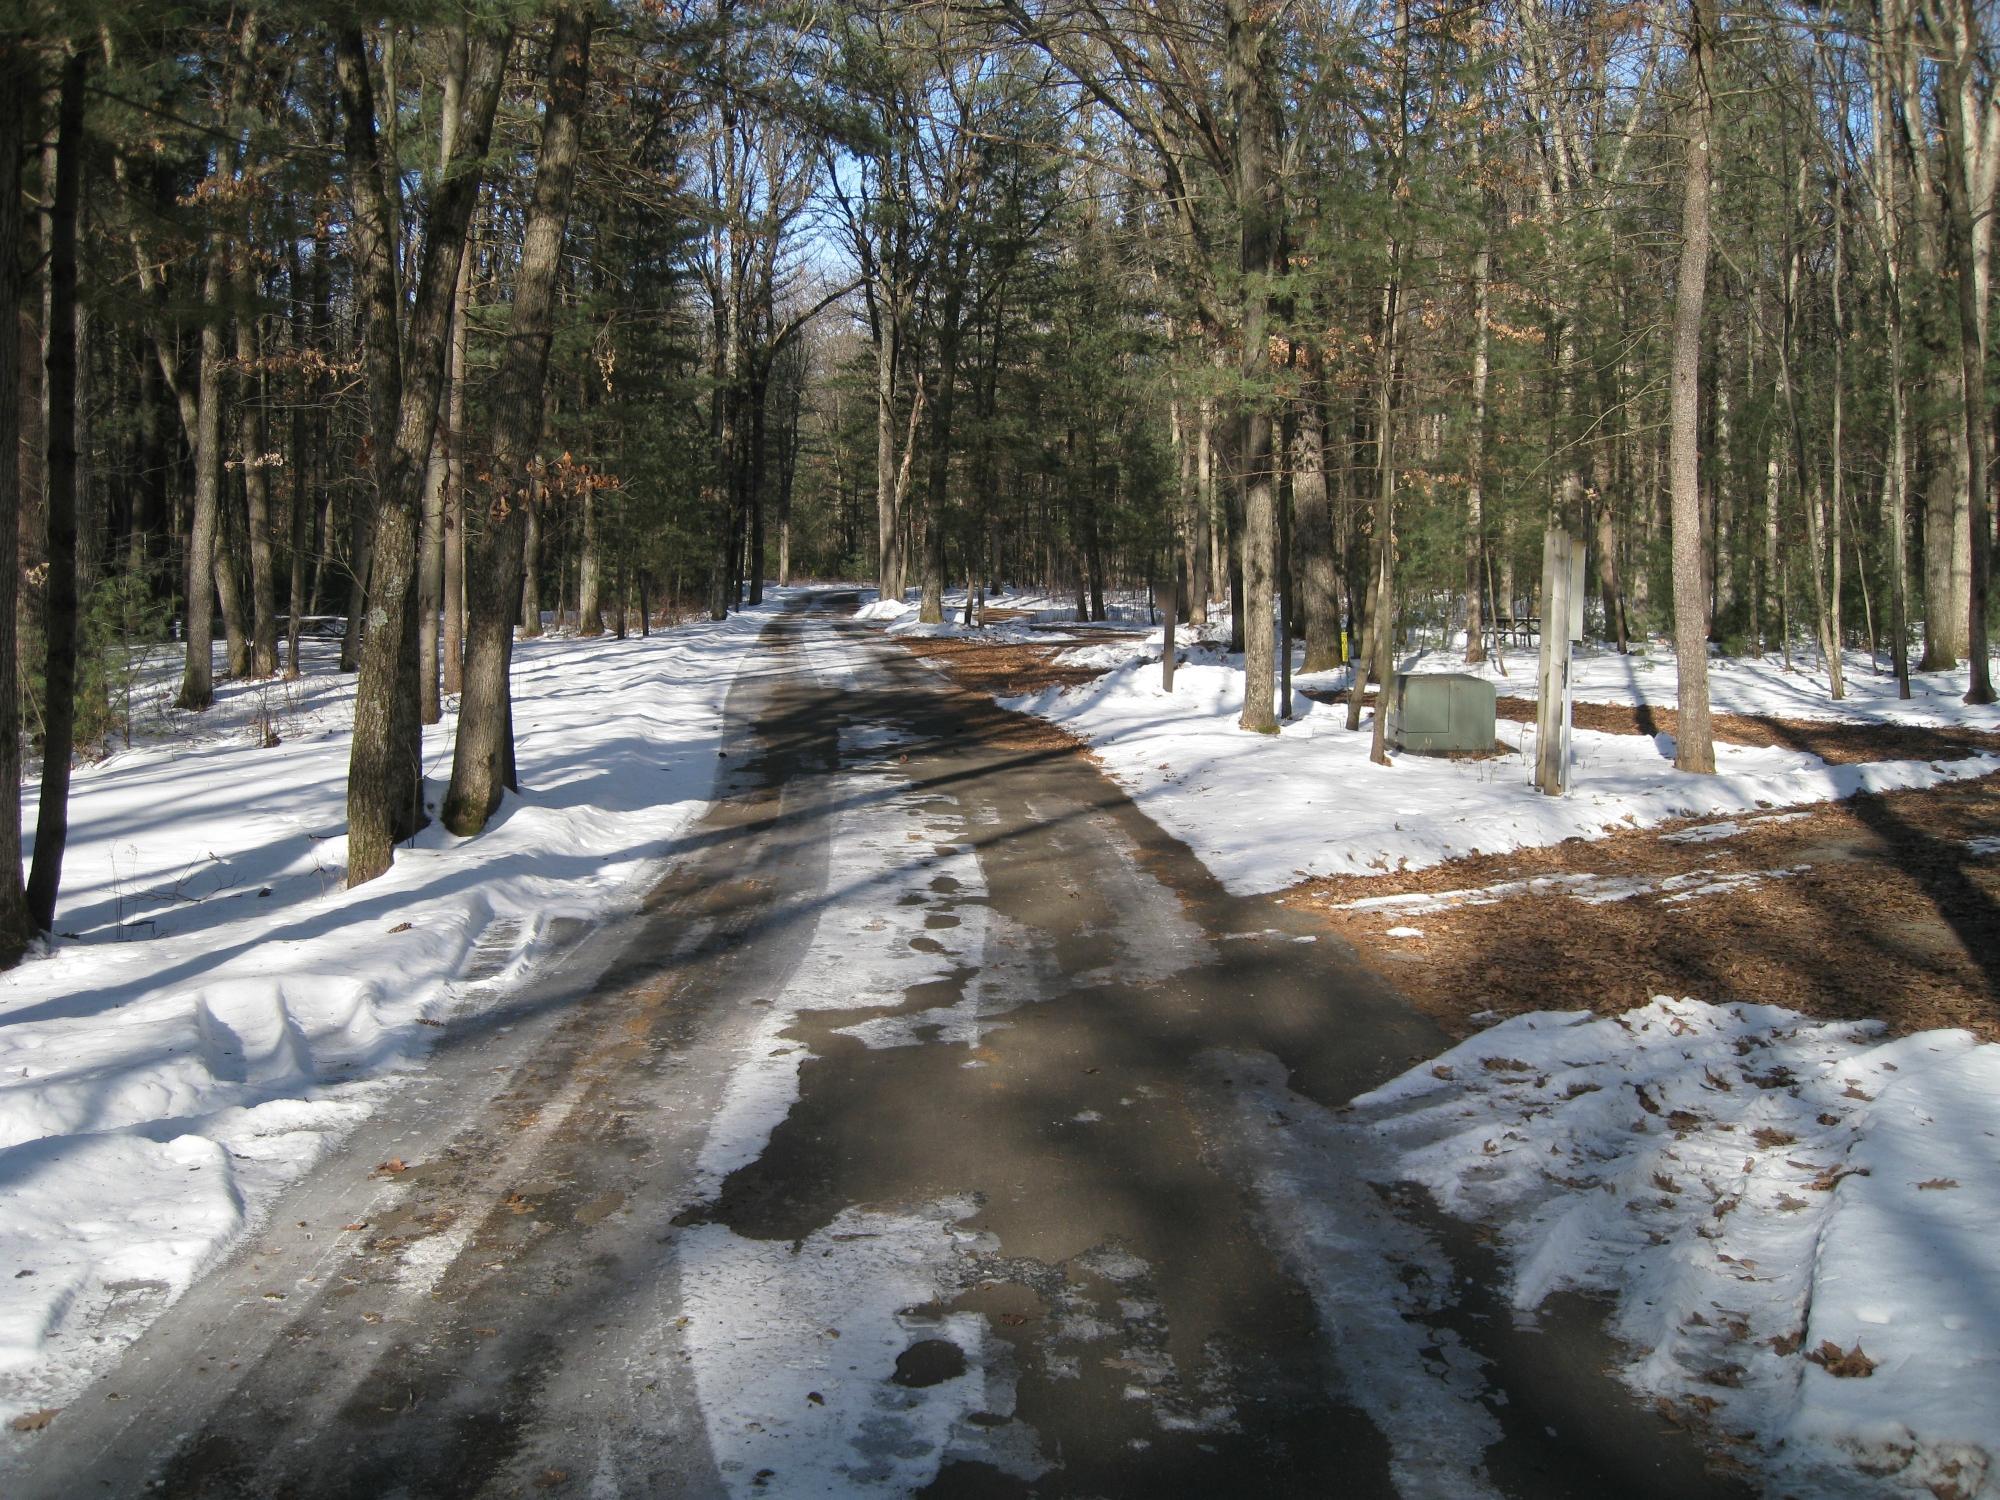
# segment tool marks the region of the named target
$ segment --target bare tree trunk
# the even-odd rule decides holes
[[[1926,429],[1919,450],[1919,466],[1924,475],[1922,502],[1925,645],[1918,669],[1929,672],[1955,669],[1966,648],[1963,632],[1966,616],[1957,606],[1954,562],[1960,519],[1964,506],[1964,432],[1934,422]]]
[[[876,574],[880,599],[901,601],[905,584],[902,555],[903,522],[896,483],[897,461],[895,434],[895,379],[898,341],[897,309],[885,305],[877,345],[876,400],[878,565]]]
[[[237,405],[238,441],[246,504],[251,585],[249,648],[251,676],[270,677],[277,673],[275,586],[269,472],[264,460],[267,440],[261,392],[253,393],[260,348],[255,302],[258,285],[248,255],[239,258],[236,268],[236,292],[239,303],[236,322],[236,352],[241,384]]]
[[[765,496],[768,474],[768,409],[770,358],[768,351],[761,351],[754,357],[749,388],[750,418],[748,427],[745,496],[748,528],[747,547],[748,602],[754,605],[763,603],[766,566],[766,509]]]
[[[1386,742],[1386,719],[1393,693],[1394,547],[1396,365],[1401,314],[1401,245],[1391,245],[1389,279],[1384,289],[1381,346],[1378,356],[1376,408],[1377,434],[1377,497],[1375,509],[1374,566],[1369,627],[1372,669],[1379,685],[1371,732],[1371,762],[1389,765]],[[1359,700],[1360,679],[1357,665],[1355,701]]]
[[[210,249],[203,285],[203,303],[211,315],[204,319],[200,340],[197,409],[193,448],[194,476],[192,513],[188,538],[185,623],[186,657],[177,706],[187,711],[208,709],[213,699],[212,626],[214,615],[213,571],[216,559],[219,515],[218,492],[221,468],[222,367],[223,359],[222,332],[218,315],[226,274],[225,254],[219,243]]]
[[[1199,422],[1196,435],[1194,508],[1190,520],[1191,579],[1187,611],[1190,626],[1200,626],[1207,622],[1209,605],[1213,592],[1214,529],[1213,424],[1213,400],[1204,395],[1199,402]]]
[[[453,311],[445,430],[446,487],[442,569],[441,694],[456,695],[461,691],[465,617],[464,545],[466,517],[464,498],[464,392],[469,332],[470,289],[474,248],[470,243],[462,260]]]
[[[541,573],[543,548],[540,507],[535,502],[535,490],[532,485],[524,502],[522,549],[523,554],[515,603],[518,613],[518,622],[522,635],[529,638],[540,637],[543,632],[542,620]],[[468,611],[470,607],[471,588],[468,582]]]
[[[578,613],[577,634],[584,638],[603,634],[600,555],[600,525],[595,494],[587,489],[582,498],[581,534],[578,567]]]
[[[1245,730],[1271,734],[1277,727],[1273,704],[1275,655],[1273,600],[1277,542],[1275,463],[1266,332],[1280,216],[1279,187],[1272,173],[1273,124],[1271,20],[1248,0],[1227,0],[1227,73],[1236,133],[1234,170],[1237,208],[1240,218],[1239,265],[1243,280],[1240,372],[1248,405],[1244,420],[1242,565],[1244,578],[1241,618],[1245,657],[1244,698],[1239,724]]]
[[[1677,770],[1712,775],[1715,766],[1707,687],[1707,583],[1700,541],[1699,440],[1699,383],[1703,306],[1710,247],[1709,207],[1711,172],[1712,85],[1709,78],[1716,0],[1690,0],[1689,70],[1693,94],[1689,107],[1683,190],[1683,239],[1676,285],[1669,401],[1669,455],[1673,544],[1673,590],[1678,681]],[[1559,628],[1555,622],[1544,621],[1544,629]]]
[[[1943,108],[1949,238],[1955,263],[1961,378],[1961,407],[1967,470],[1965,535],[1969,545],[1966,573],[1966,649],[1969,662],[1969,686],[1963,700],[1969,704],[1989,704],[1996,700],[1990,672],[1987,608],[1990,582],[1989,457],[1983,294],[1986,280],[1980,264],[1980,237],[1974,228],[1985,206],[1974,196],[1979,123],[1970,108],[1971,57],[1961,48],[1941,77],[1938,92]]]
[[[0,799],[0,968],[15,964],[33,934],[21,874],[21,752],[17,606],[19,583],[20,425],[20,339],[16,336],[28,282],[21,254],[26,242],[21,166],[34,135],[28,108],[39,91],[36,43],[15,36],[0,36],[0,328],[8,334],[0,339],[0,454],[8,457],[0,466],[0,787],[8,790]]]
[[[590,14],[573,0],[557,9],[548,63],[548,98],[513,301],[511,331],[496,375],[494,489],[486,534],[469,559],[470,609],[463,697],[450,787],[442,815],[447,827],[461,836],[480,832],[515,779],[509,676],[513,611],[520,594],[522,513],[529,499],[527,468],[542,427],[545,378],[557,277],[579,157],[591,33]]]
[[[46,443],[46,582],[43,764],[33,864],[26,889],[28,912],[35,929],[46,932],[53,926],[68,829],[68,804],[76,711],[78,596],[77,561],[77,229],[81,181],[87,52],[79,48],[64,58],[58,101],[54,183],[49,219],[47,354],[45,359]],[[0,333],[11,341],[17,326],[9,322]],[[11,783],[0,790],[11,802],[17,795]],[[0,391],[0,400],[13,401],[13,386]]]
[[[444,601],[446,532],[449,524],[447,495],[450,487],[451,411],[457,400],[456,381],[460,372],[460,294],[466,282],[471,254],[469,244],[461,253],[448,319],[444,406],[435,426],[426,463],[419,529],[418,624],[419,715],[422,725],[438,724],[443,716],[440,658],[441,609]],[[450,162],[459,125],[469,55],[468,40],[462,27],[450,35],[441,104],[440,161]]]
[[[1298,407],[1294,429],[1292,495],[1295,523],[1293,539],[1299,557],[1305,619],[1305,673],[1333,670],[1341,664],[1341,624],[1338,565],[1325,461],[1325,411],[1322,388],[1317,380],[1308,380]]]
[[[1467,442],[1467,524],[1464,555],[1466,573],[1465,604],[1467,627],[1466,663],[1471,666],[1484,662],[1487,654],[1483,634],[1480,584],[1484,519],[1483,513],[1484,445],[1490,353],[1490,246],[1483,229],[1473,258],[1474,336]]]
[[[378,488],[368,627],[360,663],[347,791],[349,887],[371,880],[391,867],[394,846],[423,824],[418,641],[418,521],[424,477],[441,403],[452,304],[504,72],[507,38],[481,37],[471,51],[459,137],[431,200],[406,344],[398,351],[392,198],[384,183],[396,164],[382,162],[375,136],[375,109],[363,35],[349,27],[336,36],[337,73],[346,115],[349,189],[357,222],[369,317],[370,414]]]

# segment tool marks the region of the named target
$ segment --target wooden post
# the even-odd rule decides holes
[[[1171,694],[1174,686],[1176,647],[1176,623],[1179,604],[1179,576],[1178,559],[1174,559],[1174,564],[1169,570],[1163,614],[1163,641],[1162,686],[1164,691]]]
[[[1536,787],[1546,795],[1559,796],[1567,793],[1569,774],[1569,724],[1570,628],[1575,580],[1576,545],[1565,529],[1551,525],[1545,533],[1542,584],[1541,634],[1538,679]]]

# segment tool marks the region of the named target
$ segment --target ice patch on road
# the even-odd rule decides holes
[[[896,775],[862,772],[847,775],[837,784],[841,807],[829,817],[827,890],[806,952],[787,983],[745,1038],[697,1164],[697,1196],[712,1196],[727,1175],[756,1160],[799,1098],[801,1068],[814,1054],[787,1036],[805,1011],[900,1007],[913,987],[950,980],[979,964],[987,935],[983,880],[975,853],[953,841],[957,828],[937,826],[934,799]],[[910,1029],[941,1023],[942,1008],[879,1018],[843,1030],[878,1046],[921,1040]],[[931,929],[925,919],[947,903],[960,925]],[[977,1022],[953,1040],[977,1040]]]

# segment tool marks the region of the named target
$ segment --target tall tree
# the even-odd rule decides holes
[[[0,465],[0,791],[0,944],[0,967],[16,962],[34,931],[22,883],[21,805],[19,795],[21,756],[17,613],[19,576],[20,428],[20,318],[30,277],[22,253],[27,242],[23,208],[22,165],[35,134],[29,110],[39,93],[40,71],[35,49],[21,36],[0,34],[0,328],[9,335],[0,339],[0,454],[7,457]]]
[[[1689,0],[1687,57],[1686,154],[1682,177],[1682,242],[1674,301],[1669,430],[1675,630],[1678,679],[1677,769],[1711,775],[1715,767],[1707,688],[1708,589],[1702,542],[1699,475],[1700,373],[1705,292],[1710,252],[1711,151],[1713,104],[1711,72],[1716,0]]]
[[[511,324],[494,382],[494,441],[486,492],[485,530],[476,543],[468,539],[468,620],[463,694],[450,784],[442,819],[454,834],[478,833],[517,781],[514,762],[510,675],[513,623],[520,596],[524,516],[532,497],[535,461],[544,419],[544,391],[562,250],[579,165],[582,121],[587,99],[593,17],[587,0],[567,0],[556,10],[547,63],[547,99],[512,302]]]
[[[347,123],[348,185],[358,232],[356,240],[369,327],[365,362],[376,487],[376,514],[369,589],[369,627],[363,643],[347,789],[349,886],[373,879],[391,866],[393,846],[415,832],[423,823],[417,614],[418,510],[441,400],[451,314],[466,236],[477,197],[510,40],[508,33],[478,35],[471,44],[460,131],[426,213],[421,266],[406,335],[399,348],[397,267],[392,255],[392,202],[377,141],[375,107],[364,37],[351,26],[336,35],[336,65]]]
[[[46,450],[44,499],[47,579],[44,630],[45,643],[43,768],[33,864],[27,887],[29,914],[38,930],[52,930],[68,831],[68,799],[75,734],[78,606],[77,567],[77,238],[84,145],[84,94],[89,54],[78,47],[64,57],[58,94],[54,184],[50,202],[49,287],[45,367]]]

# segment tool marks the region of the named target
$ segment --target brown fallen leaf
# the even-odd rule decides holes
[[[405,921],[394,926],[388,930],[391,935],[400,933],[411,930],[413,923]]]
[[[1803,1342],[1803,1330],[1795,1330],[1790,1333],[1774,1336],[1766,1341],[1773,1351],[1781,1357],[1787,1357],[1798,1352]]]
[[[367,1230],[369,1221],[357,1220],[343,1226],[341,1232],[357,1232]]]
[[[1940,1177],[1916,1183],[1918,1190],[1937,1190],[1958,1188],[1960,1184],[1954,1179]]]
[[[10,1430],[22,1433],[39,1431],[48,1427],[59,1413],[60,1408],[45,1408],[15,1416],[8,1424]]]
[[[374,1169],[376,1174],[383,1175],[399,1175],[407,1170],[406,1164],[398,1157],[393,1157],[381,1163]]]
[[[1843,1378],[1863,1378],[1871,1376],[1878,1363],[1866,1355],[1858,1343],[1851,1349],[1844,1351],[1832,1340],[1826,1340],[1816,1349],[1806,1354],[1805,1358],[1827,1370],[1829,1374]]]
[[[1762,1149],[1775,1149],[1796,1143],[1797,1137],[1789,1132],[1769,1126],[1757,1128],[1752,1136],[1753,1142]]]

